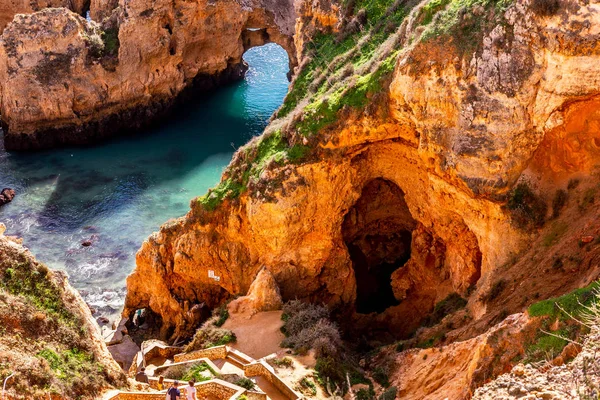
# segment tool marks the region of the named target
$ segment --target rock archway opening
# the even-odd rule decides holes
[[[392,289],[392,273],[404,266],[411,256],[412,233],[416,226],[416,222],[412,216],[404,198],[404,192],[394,183],[380,177],[369,182],[363,189],[359,199],[346,215],[342,227],[342,234],[352,262],[356,283],[356,311],[361,314],[380,313],[391,307],[399,304]]]
[[[296,53],[293,35],[284,33],[278,25],[273,21],[271,17],[263,13],[259,12],[250,15],[244,27],[241,32],[241,41],[243,45],[244,52],[256,47],[260,47],[269,44],[276,44],[284,50],[287,54],[287,59],[289,67],[288,78],[290,80],[294,70],[298,63],[296,57]]]

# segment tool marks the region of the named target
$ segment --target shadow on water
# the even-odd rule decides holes
[[[189,210],[189,201],[217,183],[234,150],[262,131],[269,117],[281,103],[287,90],[287,53],[276,44],[250,50],[244,55],[250,66],[246,79],[203,96],[180,107],[169,120],[143,133],[110,141],[94,147],[64,149],[28,154],[6,152],[0,143],[0,186],[16,188],[17,194],[14,201],[0,209],[0,221],[6,223],[9,234],[20,236],[38,258],[52,267],[66,270],[76,287],[92,292],[112,290],[122,291],[124,280],[134,266],[134,256],[142,241],[168,219],[184,215]],[[82,240],[92,240],[93,246],[81,247]]]

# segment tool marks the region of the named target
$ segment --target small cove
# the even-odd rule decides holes
[[[264,130],[272,113],[280,106],[287,91],[288,56],[282,48],[274,43],[249,50],[244,56],[250,67],[244,80],[207,94],[198,94],[198,100],[179,108],[169,120],[146,132],[85,148],[60,149],[36,153],[9,153],[0,145],[0,187],[13,187],[17,193],[14,201],[0,208],[0,219],[7,227],[6,234],[20,237],[37,258],[52,268],[63,270],[69,274],[71,284],[81,291],[86,301],[103,315],[114,315],[122,305],[125,292],[125,279],[135,266],[135,254],[145,239],[169,219],[186,215],[191,199],[204,193],[218,182],[222,172],[236,149]],[[80,244],[89,239],[93,244],[87,248]]]

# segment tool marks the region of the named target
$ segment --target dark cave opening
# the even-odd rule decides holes
[[[411,252],[412,232],[416,225],[404,199],[404,193],[397,185],[387,180],[379,178],[369,182],[364,188],[359,199],[346,215],[342,228],[343,237],[351,258],[356,282],[356,311],[361,314],[380,313],[390,307],[400,304],[393,294],[392,283],[392,274],[410,259]]]

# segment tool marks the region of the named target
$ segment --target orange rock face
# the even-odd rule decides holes
[[[523,341],[535,333],[536,324],[524,314],[515,314],[490,329],[486,333],[469,340],[433,349],[416,349],[400,353],[394,361],[398,367],[390,378],[390,383],[398,388],[397,398],[412,400],[435,400],[442,399],[463,400],[470,399],[476,387],[484,383],[491,377],[506,372],[512,367],[511,360],[524,354]]]
[[[250,287],[247,295],[234,300],[229,304],[228,308],[231,313],[237,313],[241,314],[248,313],[254,314],[258,312],[267,311],[273,311],[280,310],[283,305],[279,289],[275,280],[271,273],[267,269],[263,269],[258,274],[256,278]]]
[[[296,298],[327,303],[340,314],[353,316],[357,326],[384,327],[398,337],[407,337],[440,302],[453,292],[469,299],[468,310],[476,320],[487,312],[481,298],[493,285],[489,275],[527,244],[527,237],[513,226],[502,199],[526,169],[552,154],[542,145],[553,137],[555,129],[579,132],[573,119],[594,114],[590,103],[568,114],[574,103],[600,95],[600,67],[593,49],[577,45],[594,36],[596,23],[581,24],[590,9],[579,4],[565,11],[573,25],[562,24],[559,16],[542,17],[531,11],[523,0],[506,11],[511,30],[499,25],[484,36],[480,51],[461,57],[456,47],[433,40],[405,47],[399,58],[390,83],[367,110],[357,115],[346,111],[337,123],[309,140],[316,155],[303,164],[268,167],[259,178],[265,182],[281,181],[280,187],[265,197],[257,184],[235,201],[226,201],[212,212],[193,200],[189,215],[166,225],[145,242],[137,255],[137,268],[129,278],[125,314],[147,307],[162,317],[164,336],[190,335],[196,325],[185,318],[184,303],[216,306],[231,295],[246,294],[261,267],[266,267],[277,281],[283,300]],[[595,135],[582,133],[578,138],[591,150]],[[315,25],[322,21],[314,12],[310,16]],[[308,29],[306,24],[297,24],[297,29]],[[211,273],[220,277],[219,282],[210,277]],[[568,117],[556,118],[558,112]]]
[[[4,0],[0,5],[0,34],[9,22],[11,22],[16,14],[23,14],[36,12],[45,8],[56,7],[64,7],[70,9],[78,14],[82,14],[86,5],[84,0],[14,0]]]

